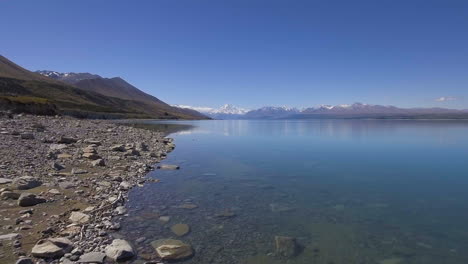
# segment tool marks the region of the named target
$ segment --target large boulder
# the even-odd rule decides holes
[[[72,212],[69,218],[70,221],[76,224],[84,224],[89,222],[90,218],[91,217],[87,214],[79,212]]]
[[[71,241],[66,238],[50,238],[46,239],[40,239],[32,249],[31,253],[34,257],[43,258],[59,258],[68,253],[73,249],[73,245]]]
[[[296,239],[292,237],[279,236],[275,236],[276,253],[281,256],[286,257],[294,257],[297,253],[298,245],[297,247]]]
[[[43,197],[38,197],[34,194],[30,193],[22,193],[19,197],[17,202],[19,206],[25,207],[29,206],[33,206],[38,204],[46,202],[46,199],[42,198]]]
[[[178,260],[187,258],[192,256],[194,252],[191,245],[185,243],[179,240],[169,239],[162,239],[151,242],[152,247],[156,250],[157,255],[164,260]]]
[[[19,177],[14,180],[13,183],[19,191],[20,190],[26,190],[34,188],[42,185],[42,182],[38,179],[31,176],[21,176],[23,177]]]
[[[16,193],[11,191],[4,191],[0,193],[0,198],[5,200],[10,199],[15,200],[19,199],[20,195],[21,195],[20,193]]]
[[[127,241],[120,239],[115,239],[110,245],[106,247],[105,253],[107,257],[115,261],[121,261],[129,259],[134,257],[135,253],[132,247]]]

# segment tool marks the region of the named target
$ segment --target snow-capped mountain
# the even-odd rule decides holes
[[[387,118],[391,119],[398,118],[459,118],[462,116],[466,118],[468,111],[464,110],[437,108],[400,108],[393,106],[376,105],[360,103],[352,104],[328,105],[320,105],[316,107],[312,107],[300,109],[289,107],[284,107],[268,106],[248,111],[244,109],[235,107],[231,105],[225,105],[219,108],[198,107],[178,106],[178,107],[194,109],[216,119],[302,119],[325,118]]]
[[[192,109],[207,115],[210,117],[217,119],[239,119],[245,114],[249,111],[249,110],[242,108],[229,104],[226,104],[218,108],[204,107],[197,107],[185,105],[173,105],[173,106],[186,109]]]
[[[266,106],[258,109],[247,112],[244,116],[247,119],[272,119],[283,118],[292,115],[300,113],[300,110],[296,108],[286,107],[285,106],[281,107],[270,106]]]
[[[72,72],[64,73],[53,71],[46,70],[42,70],[40,71],[36,71],[36,73],[38,73],[44,76],[46,76],[50,78],[62,81],[67,83],[74,84],[75,84],[80,81],[84,80],[102,78],[101,76],[95,74],[85,73],[74,73]]]

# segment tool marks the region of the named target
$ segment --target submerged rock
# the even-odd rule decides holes
[[[73,249],[73,245],[71,241],[66,238],[50,238],[46,239],[40,239],[32,249],[31,253],[34,257],[45,258],[59,258],[68,253]]]
[[[115,261],[121,261],[126,260],[131,258],[135,255],[134,251],[132,247],[127,241],[120,239],[116,239],[112,241],[112,242],[108,247],[107,245],[105,252],[106,256]]]
[[[275,236],[276,253],[281,256],[286,257],[294,257],[297,253],[297,249],[298,249],[296,241],[296,239],[292,237],[279,236]]]
[[[163,170],[177,170],[181,168],[177,165],[161,164],[163,165],[158,165],[157,168]]]
[[[169,239],[162,239],[151,242],[152,247],[156,250],[157,255],[164,260],[178,260],[190,257],[194,254],[193,250],[191,245],[185,243],[179,240]]]
[[[190,227],[186,224],[176,224],[171,227],[171,231],[175,234],[180,237],[185,235],[189,233],[190,231]]]

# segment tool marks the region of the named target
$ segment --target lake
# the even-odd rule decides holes
[[[176,124],[171,135],[177,148],[160,163],[180,165],[180,170],[156,170],[147,176],[161,180],[132,190],[129,195],[129,216],[123,221],[120,233],[135,243],[141,257],[136,263],[155,256],[150,241],[166,238],[178,239],[193,246],[196,255],[182,263],[231,263],[254,264],[266,263],[371,264],[413,264],[468,263],[468,122],[458,121],[364,120],[304,120],[236,121],[146,121],[166,128]],[[294,237],[297,243],[295,257],[278,256],[275,247],[275,236]],[[179,238],[171,231],[170,226],[180,223],[189,225],[191,232]],[[159,216],[170,216],[169,222],[159,220]]]

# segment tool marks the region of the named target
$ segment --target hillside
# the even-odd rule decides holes
[[[81,117],[102,118],[146,118],[169,119],[201,119],[205,117],[197,112],[184,112],[179,109],[163,103],[157,105],[145,102],[110,96],[91,91],[80,89],[69,84],[35,73],[29,71],[19,66],[0,55],[0,109],[6,109],[44,114],[57,113],[77,116]]]

